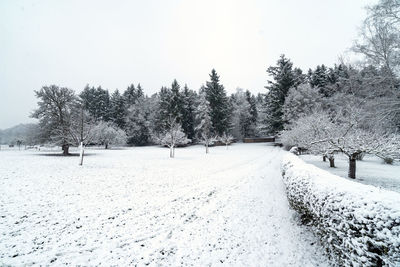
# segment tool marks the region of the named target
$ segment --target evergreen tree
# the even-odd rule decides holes
[[[293,69],[293,63],[283,55],[282,55],[278,61],[276,66],[272,66],[267,69],[267,73],[273,77],[273,81],[268,81],[269,85],[265,87],[268,89],[264,109],[265,117],[263,121],[263,129],[266,133],[275,134],[283,130],[285,122],[283,118],[283,105],[288,92],[291,87],[295,87],[304,80],[301,70],[297,68]]]
[[[189,89],[187,85],[185,85],[182,94],[182,99],[183,103],[182,108],[181,114],[182,112],[182,127],[184,132],[187,136],[187,137],[193,141],[193,140],[195,136],[195,121],[194,123],[195,117],[196,101],[197,95],[195,91]]]
[[[128,110],[129,109],[131,105],[135,104],[138,99],[144,96],[144,95],[142,87],[141,87],[139,83],[136,89],[133,83],[131,85],[127,87],[127,88],[123,94],[126,110]]]
[[[213,68],[210,75],[210,81],[207,80],[205,90],[207,100],[210,104],[212,125],[214,130],[217,135],[221,135],[225,132],[229,131],[230,121],[229,122],[230,113],[230,109],[228,99],[225,90],[223,86],[219,81],[219,77]]]
[[[93,87],[89,87],[87,84],[86,86],[79,96],[82,99],[84,107],[95,120],[101,120],[106,121],[110,120],[110,98],[108,90],[102,89],[100,85],[98,88]]]
[[[170,95],[168,112],[171,117],[175,118],[178,123],[181,123],[182,121],[183,99],[183,98],[180,91],[180,86],[175,78],[172,84],[171,83]]]
[[[249,107],[250,120],[249,127],[245,135],[250,137],[252,136],[256,136],[257,134],[256,130],[257,126],[258,115],[257,106],[257,100],[255,96],[251,94],[252,93],[248,90],[247,89],[245,93],[246,95],[246,99],[250,106]]]
[[[125,116],[126,116],[124,100],[123,96],[120,94],[118,89],[116,90],[115,90],[111,96],[110,101],[110,120],[117,125],[120,129],[124,129],[125,127]]]

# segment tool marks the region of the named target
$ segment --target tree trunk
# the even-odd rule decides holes
[[[228,143],[226,143],[226,150],[228,150]]]
[[[332,157],[328,157],[328,158],[330,165],[331,168],[335,168],[335,161],[334,163],[335,159],[332,155]]]
[[[173,150],[173,146],[171,146],[170,149],[170,158],[173,158],[174,156]]]
[[[65,155],[69,155],[69,145],[67,144],[63,144],[62,147],[64,157]]]
[[[83,163],[84,151],[83,142],[81,142],[80,145],[80,160],[79,165],[81,165],[82,167]]]
[[[206,144],[206,155],[209,151],[208,144]]]
[[[326,161],[327,156],[325,155],[323,155],[323,162],[327,162]]]
[[[105,149],[108,149],[108,143],[105,143]]]
[[[348,177],[354,179],[356,178],[356,160],[354,155],[353,154],[350,158],[349,156],[349,168]]]

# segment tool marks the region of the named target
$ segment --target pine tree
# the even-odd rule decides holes
[[[273,77],[273,81],[268,81],[269,85],[265,88],[269,90],[266,95],[266,100],[264,106],[264,112],[265,116],[263,122],[263,131],[270,134],[275,134],[283,130],[285,123],[286,123],[283,118],[283,105],[288,92],[291,87],[295,87],[304,80],[301,70],[297,68],[293,69],[293,63],[283,55],[282,55],[277,62],[277,66],[272,66],[267,69],[267,73]]]
[[[246,133],[246,136],[253,137],[257,135],[256,129],[257,127],[258,114],[257,107],[257,101],[255,96],[251,94],[252,93],[248,90],[247,89],[245,93],[246,95],[246,99],[250,106],[249,108],[250,120],[249,127]]]
[[[210,105],[211,113],[211,118],[214,131],[217,135],[221,135],[225,132],[229,131],[230,122],[229,120],[230,114],[230,109],[228,99],[224,87],[220,83],[218,73],[213,68],[210,75],[210,81],[207,81],[205,89],[206,97]]]
[[[110,101],[110,120],[117,125],[120,129],[124,129],[125,127],[125,116],[126,116],[124,100],[123,96],[120,94],[118,89],[116,90],[115,90],[111,96]]]
[[[101,120],[106,121],[110,120],[110,98],[108,90],[102,89],[100,85],[98,88],[93,87],[89,87],[87,84],[83,91],[81,92],[80,97],[82,99],[84,107],[94,119],[99,121]]]
[[[170,95],[169,104],[169,108],[168,112],[170,117],[176,118],[177,123],[181,123],[182,121],[183,100],[180,90],[180,86],[175,78],[172,84],[171,83]]]
[[[182,94],[182,101],[183,103],[181,112],[182,114],[182,127],[184,132],[187,136],[187,137],[193,141],[193,140],[195,136],[195,121],[194,123],[195,117],[196,101],[197,95],[195,91],[189,89],[187,85],[185,85]]]

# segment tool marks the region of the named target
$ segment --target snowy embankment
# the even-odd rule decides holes
[[[28,151],[0,151],[0,265],[11,265],[15,266],[36,264],[47,265],[51,264],[62,265],[66,264],[91,266],[106,265],[126,266],[130,265],[173,266],[191,265],[198,266],[220,265],[233,266],[327,266],[327,260],[315,236],[304,226],[300,225],[297,214],[289,208],[279,168],[282,155],[286,153],[280,149],[259,144],[235,144],[227,150],[223,147],[213,147],[207,156],[202,145],[176,149],[176,158],[170,160],[168,149],[157,147],[144,147],[120,150],[88,150],[82,167],[78,166],[78,157],[49,156],[42,152]]]
[[[322,241],[337,263],[343,266],[378,266],[383,263],[392,266],[400,266],[400,193],[389,191],[347,180],[329,173],[303,161],[295,155],[287,154],[282,161],[281,170],[289,202],[293,208],[301,214],[304,221],[313,224]]]

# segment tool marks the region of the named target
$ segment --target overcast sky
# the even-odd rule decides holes
[[[352,45],[365,14],[365,5],[376,2],[367,0],[245,0],[241,1],[221,0],[184,0],[92,1],[48,0],[34,1],[2,0],[0,6],[0,129],[8,128],[19,123],[33,121],[27,117],[37,105],[33,90],[38,90],[44,85],[54,84],[71,88],[79,92],[88,84],[113,90],[117,88],[123,91],[131,83],[140,83],[148,95],[156,92],[164,85],[170,85],[175,77],[181,85],[187,83],[190,88],[197,90],[207,79],[212,68],[216,69],[228,93],[234,92],[237,87],[248,89],[254,93],[263,92],[268,79],[266,72],[267,67],[274,64],[282,52],[291,59],[294,65],[306,70],[320,64],[332,65]]]

